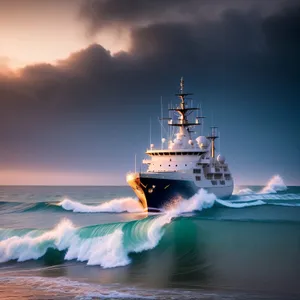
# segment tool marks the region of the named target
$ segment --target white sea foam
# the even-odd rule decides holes
[[[254,191],[249,188],[245,188],[240,190],[235,194],[238,195],[250,195],[255,193]]]
[[[34,230],[23,236],[11,236],[0,242],[0,262],[3,262],[15,259],[19,261],[24,261],[32,259],[38,259],[46,254],[47,249],[51,248],[60,250],[66,250],[65,259],[85,262],[89,265],[99,265],[105,268],[109,268],[126,265],[130,263],[129,253],[134,252],[139,252],[151,249],[157,246],[164,233],[164,226],[172,221],[171,220],[181,214],[210,207],[214,204],[216,197],[212,194],[208,194],[205,190],[201,190],[189,199],[181,202],[163,214],[156,217],[132,222],[130,227],[125,227],[126,223],[113,224],[109,231],[105,234],[101,236],[94,234],[94,231],[85,230],[85,238],[80,233],[81,229],[77,229],[69,220],[65,219],[59,223],[56,227],[51,230],[38,232]],[[126,230],[130,230],[130,238],[133,241],[129,243],[124,242]],[[64,201],[65,206],[71,203]],[[99,225],[100,230],[102,225]]]
[[[269,180],[267,184],[259,193],[264,194],[277,193],[275,192],[287,190],[287,186],[285,184],[283,180],[279,175],[275,175]]]
[[[15,235],[0,242],[0,262],[4,262],[15,259],[20,262],[33,259],[35,260],[45,255],[47,249],[52,248],[59,250],[67,250],[65,257],[66,260],[75,259],[79,261],[87,261],[87,265],[100,265],[105,268],[120,266],[124,266],[130,262],[127,253],[123,247],[123,243],[122,239],[123,235],[122,229],[122,225],[112,233],[99,237],[93,237],[81,238],[78,233],[78,230],[69,220],[65,219],[58,224],[54,229],[42,233],[38,236],[33,237],[28,234],[21,237]]]
[[[182,201],[175,203],[162,214],[154,217],[128,223],[121,223],[103,226],[99,225],[95,228],[84,228],[84,230],[75,227],[70,221],[66,219],[62,221],[53,229],[46,231],[33,230],[22,236],[17,236],[12,232],[6,236],[0,243],[0,262],[5,262],[11,260],[23,261],[33,259],[38,259],[46,254],[48,248],[66,251],[65,259],[85,262],[89,265],[99,265],[105,268],[109,268],[126,265],[130,263],[129,253],[135,252],[139,252],[152,249],[157,246],[164,234],[164,227],[171,222],[173,218],[195,211],[200,211],[204,209],[212,207],[216,202],[224,206],[232,208],[241,208],[245,207],[272,204],[260,199],[251,202],[243,201],[236,202],[219,200],[215,196],[202,189],[189,199],[182,199]],[[122,198],[124,199],[115,200],[96,206],[91,206],[78,203],[67,199],[59,204],[66,209],[83,212],[123,211],[124,207],[129,211],[128,205],[123,203],[137,201],[131,198]],[[251,197],[255,196],[266,197],[272,195],[260,194],[240,197]],[[276,184],[270,183],[273,189],[279,184],[276,180]],[[278,202],[277,205],[285,205],[285,203]],[[127,237],[131,241],[125,241]]]
[[[282,178],[278,175],[274,175],[268,182],[266,186],[258,192],[256,193],[252,190],[249,188],[245,188],[240,190],[235,194],[240,196],[258,194],[274,194],[278,192],[279,191],[283,191],[287,190],[287,187],[284,182]]]
[[[73,239],[71,244],[69,245],[68,250],[65,257],[66,260],[71,260],[75,259],[82,262],[87,261],[87,265],[100,265],[104,268],[110,268],[120,266],[124,266],[130,263],[130,259],[129,259],[125,250],[123,247],[123,233],[121,229],[117,229],[112,233],[104,236],[98,237],[93,238],[81,239],[77,236]]]
[[[72,223],[68,220],[63,220],[53,229],[42,233],[38,236],[34,235],[30,232],[24,236],[13,236],[1,241],[0,244],[0,262],[5,262],[9,260],[25,261],[31,259],[37,259],[43,256],[46,252],[48,248],[55,248],[59,250],[63,250],[69,246],[70,242],[74,236],[75,228]]]
[[[235,202],[235,203],[230,201],[226,201],[218,199],[217,202],[222,205],[227,207],[234,208],[242,208],[246,207],[257,206],[267,204],[263,201],[259,200],[251,202],[247,202],[239,203]]]
[[[232,200],[232,202],[241,202],[259,200],[265,201],[272,200],[298,200],[300,199],[300,195],[296,194],[289,194],[285,193],[283,194],[278,193],[278,192],[287,190],[287,187],[284,182],[282,178],[278,175],[274,175],[268,182],[267,185],[257,192],[255,192],[249,188],[245,188],[238,191],[235,195],[239,198],[235,200]]]
[[[278,202],[281,201],[293,201],[300,200],[300,194],[284,193],[278,193],[278,192],[287,190],[287,187],[284,182],[282,178],[278,175],[274,175],[268,182],[266,186],[259,191],[255,192],[249,188],[241,189],[235,194],[238,198],[234,200],[229,201],[217,200],[217,202],[227,207],[236,208],[240,208],[253,206],[264,205],[274,205],[283,206],[296,207],[300,206],[300,203],[290,203]]]
[[[127,198],[114,199],[98,205],[88,205],[68,199],[65,199],[57,204],[67,210],[80,213],[88,213],[109,212],[114,212],[118,213],[123,212],[132,212],[130,213],[139,212],[143,212],[144,210],[142,206],[138,200],[134,198],[130,197],[125,197]]]
[[[175,215],[176,216],[183,213],[187,213],[195,211],[200,211],[204,209],[212,207],[215,203],[216,197],[214,194],[210,193],[203,189],[200,189],[197,193],[190,198],[186,200],[184,198],[181,202],[176,203],[174,207],[169,209],[167,213]]]
[[[166,214],[158,217],[141,222],[139,221],[134,221],[140,236],[137,238],[133,237],[133,243],[127,249],[124,245],[124,233],[123,229],[126,223],[120,223],[112,232],[102,236],[93,236],[93,233],[86,237],[81,237],[79,233],[80,229],[76,229],[74,225],[70,221],[66,219],[62,221],[53,229],[48,231],[42,232],[37,236],[30,233],[24,236],[12,236],[0,242],[0,262],[5,262],[11,260],[24,261],[34,259],[38,259],[46,254],[47,249],[51,248],[60,250],[66,250],[65,260],[74,260],[87,262],[87,265],[99,265],[105,268],[110,268],[120,266],[124,266],[130,263],[128,255],[131,252],[139,252],[154,248],[159,242],[164,233],[163,226],[171,221],[172,217]]]

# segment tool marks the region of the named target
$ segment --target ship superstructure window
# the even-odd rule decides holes
[[[201,176],[197,176],[195,177],[196,181],[201,181]]]
[[[211,181],[212,185],[217,185],[217,181],[213,180]]]
[[[231,177],[229,174],[225,174],[225,180],[230,180],[231,178]]]
[[[196,174],[200,174],[201,173],[201,169],[193,169],[193,173]]]
[[[176,156],[187,155],[192,156],[190,155],[195,156],[200,156],[204,153],[202,152],[150,152],[152,153],[147,153],[148,155],[153,156]]]

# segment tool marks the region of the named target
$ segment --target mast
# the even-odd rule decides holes
[[[199,107],[198,107],[201,113],[201,116],[199,116],[197,115],[196,119],[199,123],[199,120],[202,120],[200,124],[201,126],[201,136],[203,136],[204,122],[205,116],[202,115],[202,109],[201,102]]]
[[[205,118],[201,115],[200,117],[197,113],[197,116],[195,117],[195,121],[190,122],[188,118],[194,111],[198,111],[202,110],[198,107],[189,107],[187,103],[187,96],[193,95],[192,93],[188,93],[184,91],[184,81],[182,76],[180,80],[179,92],[175,95],[180,99],[180,103],[174,107],[169,105],[168,108],[169,116],[166,118],[161,117],[161,120],[168,120],[168,125],[170,130],[169,132],[170,136],[168,138],[172,144],[171,138],[173,135],[175,127],[179,127],[176,135],[178,140],[179,139],[184,142],[185,148],[188,144],[193,145],[191,134],[193,132],[190,127],[193,126],[201,126],[202,124],[201,119]],[[172,119],[171,113],[177,112],[179,116],[177,119]],[[162,107],[161,112],[162,114]]]
[[[178,96],[181,101],[179,107],[169,109],[169,111],[175,111],[179,113],[180,115],[180,121],[177,123],[167,124],[170,126],[178,126],[182,128],[185,128],[190,126],[194,126],[201,125],[201,123],[197,122],[191,123],[189,122],[187,117],[193,112],[191,111],[197,111],[200,109],[194,107],[188,108],[185,101],[186,97],[186,96],[193,95],[192,93],[185,93],[184,90],[184,82],[183,77],[181,77],[180,84],[180,88],[179,93],[178,93],[174,95]]]
[[[162,122],[160,122],[160,125],[161,129],[160,127],[161,131],[161,149],[163,149],[163,139],[162,141],[163,137],[163,126]],[[163,110],[162,95],[160,101],[161,99],[161,119],[162,121],[163,115]]]
[[[212,125],[211,130],[210,136],[207,136],[207,139],[211,140],[211,157],[214,158],[215,158],[215,139],[217,139],[218,138],[217,133],[217,128],[219,127],[213,126]]]
[[[149,132],[150,130],[149,134],[150,146],[150,150],[152,147],[152,142],[151,138],[152,132],[152,127],[151,116],[150,119],[150,125]]]

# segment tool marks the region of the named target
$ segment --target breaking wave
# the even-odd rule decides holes
[[[287,186],[285,184],[283,180],[279,175],[275,175],[269,180],[267,184],[260,192],[261,194],[265,194],[276,193],[279,191],[283,191],[287,190]]]
[[[104,224],[80,228],[76,228],[70,220],[66,219],[62,220],[57,226],[49,230],[25,229],[20,230],[4,229],[0,229],[0,262],[6,262],[10,260],[17,260],[19,263],[27,260],[36,260],[44,256],[49,250],[54,249],[61,251],[65,251],[64,260],[75,260],[88,263],[86,265],[99,265],[105,268],[124,266],[130,263],[129,254],[141,252],[155,248],[164,234],[165,226],[170,223],[172,219],[183,213],[198,211],[213,206],[216,198],[213,194],[209,194],[204,190],[200,190],[198,193],[189,199],[181,202],[171,208],[165,213],[161,215],[148,217],[144,219],[125,223]]]
[[[53,255],[53,251],[58,252],[60,260],[76,260],[91,265],[98,265],[104,268],[110,268],[128,265],[132,261],[131,254],[138,253],[152,249],[158,245],[170,223],[179,217],[188,220],[189,213],[213,207],[215,203],[224,207],[237,208],[264,205],[300,206],[300,203],[271,203],[266,200],[257,199],[253,200],[246,199],[241,196],[239,200],[227,201],[217,199],[214,194],[209,193],[202,189],[191,198],[170,205],[164,213],[156,215],[152,215],[140,220],[82,227],[76,227],[69,219],[64,219],[52,229],[0,229],[0,263],[15,260],[19,262],[41,259]],[[63,210],[68,210],[83,212],[113,212],[130,211],[134,212],[141,211],[137,201],[132,198],[117,199],[97,206],[84,205],[67,199],[53,206]],[[264,194],[253,194],[247,196],[267,196]]]
[[[231,201],[216,200],[218,203],[226,207],[237,208],[249,207],[253,206],[266,205],[293,206],[300,206],[300,204],[296,203],[278,202],[278,200],[287,201],[291,201],[300,200],[300,194],[284,193],[279,193],[287,190],[287,187],[282,179],[279,175],[275,175],[268,181],[267,185],[257,192],[256,192],[249,188],[240,189],[237,193],[233,195]]]
[[[65,212],[67,211],[79,213],[97,213],[101,212],[116,213],[126,212],[133,213],[145,212],[142,206],[138,200],[130,197],[125,197],[127,198],[114,199],[98,205],[89,204],[85,204],[75,201],[69,199],[65,199],[58,203],[42,202],[33,203],[15,202],[0,202],[0,206],[3,213],[22,212],[31,212],[49,210],[47,211]]]
[[[63,207],[63,209],[68,210],[75,212],[87,213],[108,212],[119,212],[117,213],[124,212],[143,212],[144,210],[142,206],[138,200],[130,197],[126,197],[128,198],[114,199],[109,201],[102,204],[96,206],[83,204],[78,202],[67,199],[65,199],[56,205]]]
[[[278,175],[274,175],[268,182],[266,186],[262,188],[259,192],[255,192],[249,188],[245,188],[238,191],[236,195],[243,195],[262,194],[274,194],[278,192],[287,190],[287,187],[284,182],[282,178]]]
[[[275,175],[268,181],[267,185],[260,190],[256,192],[249,188],[241,189],[232,196],[230,200],[225,201],[217,199],[213,194],[209,194],[202,190],[188,200],[184,200],[180,202],[173,203],[167,207],[168,215],[172,211],[176,214],[200,210],[204,208],[212,207],[215,202],[224,207],[239,208],[264,205],[299,206],[300,196],[299,194],[288,193],[284,192],[287,188],[283,180],[279,175]],[[30,212],[41,211],[86,213],[121,213],[125,212],[132,213],[143,213],[144,209],[140,203],[136,198],[128,197],[111,200],[100,204],[85,204],[69,199],[65,199],[58,203],[42,202],[33,203],[11,202],[0,202],[0,214],[11,213]]]

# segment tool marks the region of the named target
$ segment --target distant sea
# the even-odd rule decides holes
[[[300,187],[286,186],[279,176],[274,176],[266,186],[237,186],[232,197],[228,202],[215,199],[214,195],[201,191],[190,199],[186,199],[160,213],[144,213],[130,187],[120,186],[84,187],[0,186],[0,299],[274,299],[300,299]]]

